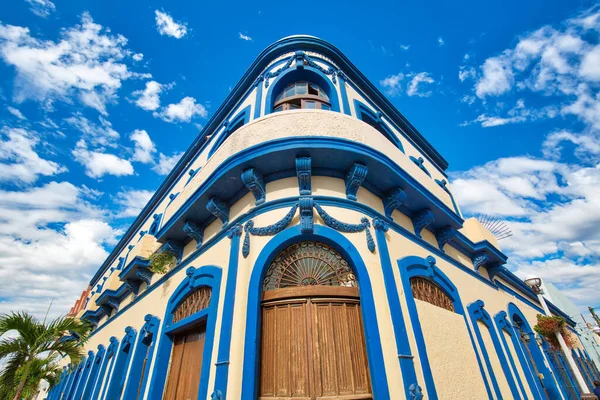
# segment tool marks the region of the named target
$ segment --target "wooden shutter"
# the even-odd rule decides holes
[[[170,366],[164,400],[197,400],[202,364],[205,335],[205,326],[188,333],[175,336]]]

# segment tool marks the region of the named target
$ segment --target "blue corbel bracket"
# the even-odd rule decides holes
[[[212,197],[208,202],[206,206],[207,210],[214,216],[222,221],[224,228],[228,224],[229,220],[229,208],[225,202],[221,198],[217,197]]]
[[[346,192],[346,196],[348,199],[356,201],[357,199],[357,192],[360,187],[366,178],[368,172],[368,168],[364,165],[358,163],[354,163],[352,167],[348,172],[345,179]]]
[[[312,233],[314,228],[313,201],[313,197],[301,197],[299,200],[301,232],[304,233]]]
[[[211,400],[222,400],[224,399],[223,394],[220,390],[215,390],[211,395]]]
[[[396,188],[391,190],[384,200],[384,210],[386,217],[391,219],[393,211],[398,209],[405,202],[407,198],[407,194],[400,188]]]
[[[250,220],[244,225],[245,234],[242,251],[244,258],[248,257],[250,250],[250,234],[257,236],[273,236],[284,230],[292,221],[300,204],[296,203],[282,219],[274,224],[263,227],[254,227],[254,221]]]
[[[311,157],[297,157],[296,160],[296,169],[298,180],[300,194],[301,196],[310,195],[312,191],[311,190]]]
[[[149,229],[149,234],[155,236],[159,229],[161,219],[163,214],[162,213],[158,213],[153,215],[153,221]]]
[[[119,279],[124,282],[129,286],[130,291],[136,295],[138,294],[141,283],[144,282],[148,285],[150,285],[153,273],[149,269],[149,260],[136,255],[122,271],[119,275]]]
[[[445,226],[437,231],[435,235],[438,243],[439,248],[443,251],[445,245],[451,241],[456,235],[457,234],[457,230],[453,227],[449,226]]]
[[[183,231],[187,234],[186,235],[197,242],[196,247],[197,249],[202,245],[203,239],[204,230],[193,221],[186,221],[183,227]]]
[[[486,269],[488,273],[489,279],[493,281],[493,278],[499,274],[500,272],[504,270],[504,267],[499,264],[490,264],[486,266]]]
[[[413,216],[412,220],[414,228],[415,234],[417,237],[422,238],[421,234],[422,230],[430,225],[434,222],[434,215],[430,210],[426,209],[422,209]]]
[[[483,252],[477,252],[472,258],[472,262],[475,270],[479,272],[479,268],[483,266],[485,267],[486,265],[489,261],[489,257],[487,253]]]
[[[361,220],[361,224],[350,224],[342,222],[330,216],[319,204],[315,203],[314,206],[317,211],[319,215],[323,220],[326,225],[338,231],[348,233],[353,233],[365,231],[366,233],[367,246],[370,252],[375,252],[375,244],[372,236],[370,232],[370,224],[369,220],[365,216]]]
[[[180,243],[177,242],[173,240],[169,240],[163,244],[159,250],[160,253],[166,253],[164,252],[171,254],[177,258],[178,262],[181,261],[183,253],[183,248]]]
[[[255,168],[251,168],[244,171],[241,176],[242,181],[248,190],[254,195],[255,199],[255,205],[263,204],[266,200],[266,187],[262,176]]]

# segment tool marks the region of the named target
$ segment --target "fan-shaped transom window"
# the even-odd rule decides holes
[[[175,310],[173,313],[173,323],[178,322],[208,307],[210,302],[212,290],[210,286],[200,286],[187,296]]]
[[[348,263],[341,254],[329,246],[320,242],[304,241],[289,246],[277,255],[269,267],[263,282],[263,291],[291,287],[314,286],[336,286],[357,287],[357,282]]]
[[[410,282],[414,298],[427,302],[441,308],[454,312],[454,307],[452,299],[438,286],[431,281],[422,277],[412,277]]]
[[[297,109],[316,109],[331,110],[330,100],[326,92],[314,83],[303,81],[298,81],[288,85],[276,96],[273,112]]]

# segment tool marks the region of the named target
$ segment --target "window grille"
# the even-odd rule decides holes
[[[441,308],[454,312],[454,307],[452,299],[442,291],[442,289],[430,280],[420,277],[412,277],[410,282],[414,298],[427,302]]]
[[[173,313],[173,323],[178,322],[208,307],[210,302],[212,289],[207,286],[201,286],[196,289],[183,300],[181,304],[177,307]]]
[[[269,267],[263,282],[263,291],[289,287],[322,285],[323,286],[343,286],[356,287],[357,285],[355,277],[348,263],[339,252],[321,242],[303,241],[290,246],[277,255]]]

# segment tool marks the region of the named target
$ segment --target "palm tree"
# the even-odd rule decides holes
[[[80,362],[84,354],[81,344],[87,340],[90,329],[88,324],[77,319],[69,317],[60,317],[48,323],[38,321],[30,314],[23,312],[12,313],[0,315],[0,337],[9,331],[14,330],[19,334],[15,337],[7,337],[0,340],[0,360],[7,358],[8,362],[0,375],[0,380],[4,381],[4,376],[8,380],[12,378],[13,385],[16,389],[13,400],[21,400],[25,387],[35,374],[39,359],[54,359],[57,355],[68,356],[72,364]],[[63,340],[66,334],[71,334],[71,340]],[[39,384],[39,380],[34,384]]]
[[[29,370],[29,375],[23,388],[20,397],[28,399],[33,398],[38,394],[39,384],[44,379],[49,385],[48,390],[57,384],[60,377],[61,370],[58,364],[58,359],[55,355],[45,358],[37,358],[32,361]],[[8,365],[8,372],[0,375],[0,399],[10,399],[14,397],[23,371],[16,366]],[[15,359],[11,359],[8,364],[13,363]]]

